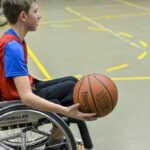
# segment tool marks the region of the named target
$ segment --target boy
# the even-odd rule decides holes
[[[28,73],[27,62],[27,53],[26,44],[24,39],[26,35],[29,31],[36,31],[39,21],[41,17],[38,11],[38,6],[35,0],[3,0],[3,11],[5,16],[10,24],[11,28],[1,37],[0,42],[0,84],[1,100],[11,100],[20,99],[24,104],[42,111],[53,112],[70,117],[82,120],[96,120],[96,114],[94,113],[88,114],[78,111],[79,104],[72,105],[72,94],[74,86],[77,81],[74,77],[67,77],[53,80],[45,82],[39,81],[35,79]]]

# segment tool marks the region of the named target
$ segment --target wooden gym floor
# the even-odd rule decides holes
[[[75,75],[79,77],[86,74],[95,72],[107,75],[113,79],[117,85],[119,93],[119,100],[117,106],[113,112],[106,117],[105,117],[93,122],[88,122],[89,128],[94,145],[94,150],[149,150],[150,146],[149,142],[150,138],[150,57],[149,53],[150,37],[150,1],[146,0],[65,0],[38,0],[39,4],[39,8],[43,17],[39,25],[38,31],[33,33],[28,34],[26,39],[28,43],[30,56],[29,63],[31,73],[42,79],[48,79],[71,75]],[[8,27],[10,26],[0,27],[0,36]],[[78,136],[76,127],[73,126],[72,129],[75,135]]]

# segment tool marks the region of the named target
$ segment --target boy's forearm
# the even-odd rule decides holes
[[[51,102],[44,99],[32,93],[31,93],[27,95],[26,94],[26,98],[22,99],[22,102],[26,105],[39,110],[49,112],[53,112],[58,113],[63,115],[67,115],[67,107],[62,106]]]

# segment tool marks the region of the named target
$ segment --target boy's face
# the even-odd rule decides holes
[[[34,2],[31,4],[31,7],[27,15],[27,17],[25,23],[27,31],[35,31],[36,30],[40,19],[41,19],[41,15],[39,13],[38,8],[38,4]]]

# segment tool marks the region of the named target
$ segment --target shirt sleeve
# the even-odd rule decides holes
[[[24,49],[22,45],[16,41],[11,41],[9,42],[8,42],[4,49],[4,65],[5,73],[5,77],[8,78],[19,76],[24,76],[28,75],[28,71],[27,66],[25,62],[24,51]]]

